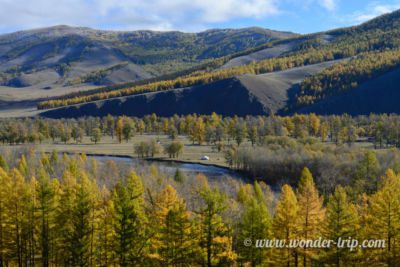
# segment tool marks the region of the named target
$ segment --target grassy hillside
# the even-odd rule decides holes
[[[227,59],[221,69],[225,69],[250,64],[255,62],[259,62],[265,60],[290,54],[297,51],[298,52],[304,50],[309,47],[310,43],[320,43],[327,44],[334,40],[333,36],[323,33],[319,34],[320,33],[308,36],[303,36],[272,42],[237,54]]]
[[[96,84],[110,84],[151,78],[168,73],[186,69],[211,59],[224,56],[258,46],[265,43],[295,36],[293,33],[279,32],[258,28],[211,30],[199,33],[165,32],[140,31],[126,32],[100,31],[87,28],[76,28],[64,26],[56,26],[56,27],[12,33],[0,36],[0,81],[4,85],[18,87],[23,87],[35,85],[39,87],[52,87],[56,85],[89,83]]]
[[[97,92],[91,95],[87,95],[46,101],[42,102],[38,105],[39,109],[51,108],[65,106],[118,97],[128,96],[137,94],[175,89],[192,86],[205,85],[228,78],[245,74],[260,74],[289,69],[306,65],[328,61],[334,59],[326,55],[322,55],[311,53],[302,55],[298,55],[280,58],[276,58],[255,63],[248,65],[235,67],[233,68],[211,72],[203,72],[205,71],[196,72],[186,76],[180,77],[170,80],[164,80],[142,85],[119,89],[107,92]]]
[[[40,104],[38,108],[49,108],[125,96],[146,92],[174,89],[183,87],[200,85],[243,74],[260,74],[283,70],[301,66],[333,60],[353,57],[364,53],[371,52],[383,53],[379,57],[389,58],[388,62],[397,61],[389,57],[394,57],[396,52],[381,52],[390,49],[396,49],[400,44],[396,37],[399,30],[395,26],[400,22],[400,12],[396,12],[380,17],[357,27],[334,30],[326,33],[322,33],[281,41],[256,48],[228,61],[221,69],[212,72],[206,71],[198,71],[189,75],[170,80],[166,80],[148,84],[119,89],[108,92],[96,93],[82,97],[74,97],[66,99],[49,101]],[[299,95],[299,103],[308,103],[307,96]],[[371,71],[377,71],[376,75],[381,74],[375,66]],[[247,62],[252,58],[250,65],[240,65]],[[312,88],[316,85],[312,84],[308,87]],[[381,65],[380,62],[374,65]],[[225,63],[223,59],[219,61]]]
[[[293,97],[299,89],[298,84],[308,76],[316,73],[334,64],[335,60],[323,63],[295,68],[289,70],[259,75],[245,75],[187,88],[146,93],[69,106],[42,112],[40,116],[55,118],[70,118],[88,116],[104,117],[109,114],[116,115],[142,116],[155,113],[160,116],[172,116],[176,114],[211,114],[215,112],[226,116],[267,115],[285,112],[288,103],[293,101]]]

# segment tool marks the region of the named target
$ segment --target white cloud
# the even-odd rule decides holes
[[[392,12],[400,8],[400,3],[396,4],[387,4],[373,3],[368,5],[366,9],[360,12],[356,12],[351,15],[348,20],[355,23],[362,23],[381,15]]]
[[[330,11],[332,11],[336,8],[337,2],[336,4],[336,0],[319,0],[319,4],[326,9]]]
[[[293,6],[294,5],[298,7],[296,8],[301,8],[307,10],[309,10],[315,8],[315,7],[322,8],[328,11],[333,11],[338,7],[339,3],[340,0],[281,0],[289,3]]]
[[[83,4],[78,0],[60,0],[56,1],[42,0],[29,1],[19,0],[0,0],[0,25],[4,28],[18,28],[37,27],[49,25],[56,23],[58,24],[70,22],[75,25],[88,20],[93,20],[94,16],[88,8],[87,4]]]
[[[172,29],[195,30],[204,28],[211,23],[229,22],[230,20],[246,18],[264,18],[279,13],[278,6],[278,0],[56,0],[0,0],[0,28],[7,29],[40,27],[58,24],[63,24],[96,27],[102,27],[120,29],[156,29],[163,30]]]

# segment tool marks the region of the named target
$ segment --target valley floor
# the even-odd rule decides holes
[[[30,87],[18,88],[12,87],[0,86],[0,118],[21,117],[29,117],[37,115],[39,112],[36,107],[38,102],[43,101],[43,99],[48,99],[53,97],[57,97],[76,92],[89,90],[97,87],[85,85],[84,86],[64,87],[59,87],[47,90],[35,87],[34,86]]]
[[[162,147],[163,145],[172,142],[166,135],[138,135],[128,142],[124,141],[120,144],[115,138],[105,137],[97,144],[92,143],[89,137],[85,137],[82,143],[77,144],[72,141],[66,144],[60,142],[55,144],[50,141],[44,142],[40,144],[31,145],[38,151],[43,152],[50,152],[55,151],[63,153],[83,153],[95,155],[126,156],[137,157],[134,153],[134,146],[142,141],[159,140]],[[182,155],[175,159],[169,159],[168,156],[162,152],[156,156],[157,159],[168,160],[176,160],[188,162],[217,165],[227,167],[223,153],[214,151],[213,152],[212,145],[204,144],[200,146],[192,143],[187,137],[180,136],[175,140],[182,142],[184,145],[184,149]],[[211,160],[205,161],[200,159],[204,156],[208,156]],[[249,145],[251,144],[243,144],[243,146]],[[27,145],[19,145],[23,147]]]
[[[59,141],[53,143],[50,139],[40,144],[29,145],[23,144],[25,145],[11,146],[8,145],[0,147],[9,147],[13,148],[18,147],[31,147],[40,152],[51,153],[49,152],[56,151],[62,153],[68,153],[73,154],[78,153],[83,153],[92,155],[111,156],[121,156],[138,157],[134,152],[135,145],[143,141],[147,142],[151,140],[159,140],[161,147],[160,153],[153,158],[160,160],[173,160],[191,163],[197,163],[215,165],[223,167],[228,167],[223,152],[217,152],[212,145],[205,143],[201,145],[194,144],[185,136],[180,136],[175,140],[181,142],[184,146],[183,153],[177,158],[171,159],[163,151],[163,146],[171,142],[171,139],[165,135],[136,135],[129,142],[123,141],[122,143],[118,143],[117,139],[106,136],[99,143],[95,144],[90,140],[90,137],[85,136],[81,143],[78,144],[71,140],[71,141],[65,144]],[[366,149],[373,149],[373,144],[365,141],[355,143],[354,146]],[[246,140],[240,147],[243,148],[251,148],[251,143]],[[210,160],[200,160],[204,156],[208,156]],[[328,143],[324,143],[325,146],[335,146],[334,144]],[[230,141],[233,145],[234,140]]]

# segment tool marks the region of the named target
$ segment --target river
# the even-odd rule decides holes
[[[88,158],[92,158],[97,160],[98,162],[103,163],[107,161],[114,161],[121,164],[127,165],[133,168],[146,166],[147,165],[155,164],[161,172],[169,174],[174,176],[176,169],[180,169],[184,173],[190,175],[196,175],[201,173],[209,178],[214,179],[222,179],[230,177],[235,178],[244,182],[246,181],[250,181],[250,178],[245,176],[238,172],[236,172],[227,168],[210,165],[194,163],[187,163],[171,161],[145,160],[127,157],[107,156],[96,156],[88,156]]]

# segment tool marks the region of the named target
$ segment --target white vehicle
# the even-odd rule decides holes
[[[201,160],[206,160],[207,161],[211,159],[207,156],[203,156],[202,155]]]

